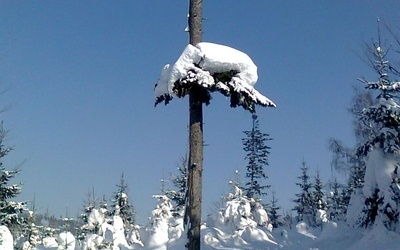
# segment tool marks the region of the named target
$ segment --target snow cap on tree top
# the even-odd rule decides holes
[[[156,105],[162,102],[168,103],[173,97],[183,97],[190,92],[191,87],[195,84],[199,86],[204,91],[202,101],[208,105],[210,100],[210,92],[218,91],[227,96],[230,96],[232,107],[241,106],[254,113],[254,105],[275,107],[274,103],[266,97],[259,93],[254,87],[258,79],[257,71],[257,67],[248,55],[240,51],[227,46],[212,43],[202,42],[194,46],[189,44],[185,49],[175,64],[171,66],[167,64],[163,69],[159,80],[155,87]]]

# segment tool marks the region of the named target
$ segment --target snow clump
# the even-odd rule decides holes
[[[239,105],[251,111],[254,111],[254,104],[265,106],[275,107],[274,103],[266,97],[259,93],[254,87],[258,79],[257,67],[248,55],[236,49],[223,45],[205,42],[201,42],[195,46],[189,44],[174,65],[165,65],[161,73],[161,76],[155,87],[156,105],[162,102],[168,103],[174,97],[184,97],[195,84],[201,87],[204,92],[202,98],[203,103],[209,104],[210,98],[209,92],[218,91],[227,96],[231,96],[231,106],[235,107]]]

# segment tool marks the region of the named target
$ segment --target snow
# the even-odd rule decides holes
[[[13,249],[13,238],[8,228],[7,227],[2,225],[1,227],[0,225],[0,249]]]
[[[58,250],[75,250],[75,244],[76,246],[75,237],[69,232],[62,232],[64,233],[60,233],[57,240],[58,244]]]
[[[222,45],[204,42],[200,43],[196,46],[203,54],[203,59],[200,63],[200,67],[204,70],[209,71],[211,75],[215,73],[226,72],[226,71],[235,70],[239,72],[236,76],[249,85],[254,86],[258,79],[257,67],[248,55],[238,50]]]
[[[218,90],[225,95],[230,95],[239,94],[238,103],[232,104],[233,106],[240,105],[248,109],[248,103],[253,103],[265,106],[270,106],[275,107],[274,103],[266,97],[259,93],[254,87],[258,79],[257,67],[248,55],[240,51],[230,47],[213,43],[203,42],[195,46],[188,44],[177,61],[172,66],[168,64],[162,69],[161,76],[155,87],[155,92],[156,104],[163,101],[167,104],[172,97],[182,97],[187,94],[185,91],[177,90],[178,83],[183,86],[196,84],[210,91]]]
[[[387,199],[391,197],[389,188],[392,181],[392,172],[393,174],[397,164],[400,160],[398,156],[393,154],[386,154],[380,149],[375,149],[369,154],[368,158],[364,182],[363,192],[366,197],[372,197],[374,190],[378,189],[382,192],[382,196],[385,197],[384,204],[389,202]]]
[[[251,225],[235,230],[228,226],[223,228],[215,226],[221,223],[212,223],[210,218],[210,225],[203,225],[201,231],[202,244],[201,249],[207,250],[218,249],[234,250],[245,249],[251,250],[262,249],[285,249],[289,250],[308,249],[329,250],[344,249],[348,250],[371,249],[380,249],[393,250],[397,249],[400,244],[400,237],[398,233],[392,231],[388,231],[383,225],[368,229],[351,227],[344,222],[323,222],[321,227],[313,228],[302,222],[292,227],[288,226],[284,226],[276,228],[271,231],[265,227]],[[135,249],[149,250],[162,249],[176,250],[185,249],[186,237],[186,233],[176,234],[169,234],[165,227],[170,228],[175,226],[172,222],[177,222],[171,217],[163,217],[171,223],[149,226],[152,230],[146,232],[155,232],[149,241],[145,244],[125,245],[126,243],[116,245],[104,248],[100,246],[105,238],[99,235],[91,234],[87,236],[87,241],[91,244],[83,246],[78,245],[71,233],[65,232],[61,233],[57,239],[50,237],[43,240],[43,244],[32,248],[32,250],[67,249],[79,250],[100,249],[118,250]],[[13,239],[8,229],[4,226],[0,226],[0,249],[13,249]],[[117,217],[113,223],[122,233]],[[236,214],[238,209],[229,211]],[[117,237],[114,230],[112,238]]]

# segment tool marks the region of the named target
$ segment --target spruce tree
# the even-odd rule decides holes
[[[359,115],[360,121],[366,124],[371,124],[374,128],[369,135],[368,140],[361,144],[357,152],[359,156],[368,158],[364,182],[364,186],[362,190],[365,205],[359,220],[360,225],[367,227],[375,224],[381,222],[390,230],[396,230],[399,224],[400,204],[400,186],[398,180],[398,167],[400,163],[397,156],[400,152],[400,107],[399,103],[400,91],[400,82],[396,80],[400,75],[400,69],[396,65],[391,63],[389,59],[390,46],[388,50],[381,42],[380,33],[377,41],[368,47],[369,60],[378,77],[377,81],[370,81],[364,78],[359,79],[365,86],[365,88],[377,91],[376,104],[365,108]],[[378,179],[375,173],[380,172],[383,174]]]
[[[188,161],[187,160],[187,156],[186,156],[181,159],[181,163],[177,167],[179,174],[175,176],[174,174],[171,178],[171,181],[174,187],[174,189],[170,189],[165,192],[165,195],[174,203],[176,207],[179,211],[184,209],[186,195],[188,170],[187,165]]]
[[[26,202],[17,202],[13,199],[18,196],[21,192],[22,188],[21,184],[9,184],[10,181],[20,173],[20,170],[6,170],[4,163],[4,159],[12,149],[11,147],[6,147],[4,143],[6,132],[3,127],[3,123],[1,121],[0,128],[0,224],[5,225],[9,228],[14,237],[19,235],[21,231],[26,224],[26,219],[20,215],[26,210]]]
[[[271,202],[267,209],[271,223],[273,227],[273,228],[277,228],[279,225],[280,227],[279,218],[282,216],[278,214],[278,212],[281,208],[278,204],[278,199],[277,199],[274,191],[273,190],[272,195]]]
[[[314,214],[313,216],[313,204],[311,190],[310,177],[308,174],[308,168],[305,162],[303,160],[301,168],[301,176],[297,177],[301,181],[295,184],[300,187],[300,193],[294,195],[297,197],[292,201],[296,204],[293,210],[297,212],[296,218],[298,222],[303,221],[307,223],[311,226],[313,223]]]
[[[319,171],[317,171],[314,182],[312,196],[315,209],[320,210],[326,210],[326,204],[325,195],[323,191],[323,185],[322,181],[320,177]]]
[[[345,200],[348,198],[348,194],[346,190],[346,188],[341,188],[341,186],[337,180],[336,178],[332,184],[331,183],[331,188],[329,197],[327,199],[327,204],[328,216],[329,220],[334,221],[344,220],[346,211],[347,210],[348,200]]]
[[[118,190],[114,193],[113,204],[112,203],[113,210],[112,214],[115,215],[119,215],[123,221],[126,232],[127,234],[132,227],[132,226],[135,222],[135,217],[136,213],[132,204],[130,203],[129,198],[127,193],[128,191],[128,187],[126,183],[125,184],[124,174],[122,173],[120,181],[120,184],[117,185]]]
[[[89,220],[89,217],[92,211],[95,207],[97,202],[95,201],[94,194],[94,189],[93,189],[86,194],[86,198],[85,202],[83,206],[83,213],[78,216],[80,220],[80,225],[78,229],[76,230],[78,231],[77,236],[78,240],[84,240],[86,236],[90,233],[94,233],[94,231],[93,230],[89,228],[88,224]]]
[[[269,165],[268,160],[268,156],[270,152],[270,147],[266,145],[267,141],[272,140],[269,136],[269,134],[263,133],[260,130],[257,115],[253,114],[252,117],[252,129],[248,131],[244,131],[246,138],[243,138],[242,141],[244,147],[244,151],[247,153],[245,159],[248,160],[246,176],[246,182],[243,188],[245,195],[249,198],[254,198],[261,199],[261,196],[267,195],[266,189],[269,188],[269,185],[265,185],[261,182],[267,178],[264,168]]]
[[[311,200],[312,204],[311,221],[313,222],[309,225],[314,226],[320,226],[322,222],[327,221],[327,205],[326,198],[325,194],[323,190],[323,185],[322,181],[320,177],[319,171],[318,170],[314,179],[314,183],[312,185]]]

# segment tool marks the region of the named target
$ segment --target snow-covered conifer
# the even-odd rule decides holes
[[[320,177],[319,171],[317,171],[313,185],[312,197],[313,209],[313,213],[316,219],[314,226],[319,226],[321,222],[320,217],[318,214],[326,214],[327,207],[326,198],[325,194],[323,190],[323,185],[322,181]]]
[[[136,213],[133,206],[130,202],[128,195],[128,186],[125,182],[124,176],[123,172],[121,176],[120,182],[117,186],[117,190],[114,194],[113,201],[112,199],[113,205],[112,203],[113,210],[112,214],[115,215],[119,215],[121,218],[124,224],[125,230],[125,232],[129,232],[135,222],[135,217]]]
[[[181,163],[179,164],[177,168],[179,172],[179,174],[175,176],[174,174],[171,178],[171,181],[174,187],[174,189],[170,189],[166,191],[165,195],[175,204],[177,210],[183,210],[184,208],[186,195],[187,187],[188,168],[187,166],[188,162],[186,156],[181,159]]]
[[[19,236],[21,233],[21,231],[26,224],[26,218],[20,215],[26,210],[26,202],[16,202],[14,199],[21,193],[22,187],[20,184],[10,184],[10,181],[20,173],[20,170],[6,170],[4,163],[4,158],[12,149],[11,147],[7,147],[4,145],[4,141],[6,134],[6,132],[3,127],[3,123],[1,121],[0,128],[0,224],[8,227],[14,236]]]
[[[300,187],[300,193],[295,194],[296,198],[292,201],[296,204],[293,210],[297,212],[296,218],[298,222],[303,221],[309,225],[313,225],[313,222],[315,217],[313,211],[314,211],[311,190],[310,176],[308,174],[308,168],[305,162],[303,160],[301,168],[301,176],[297,177],[301,181],[295,184]]]
[[[268,166],[268,158],[270,147],[266,145],[267,141],[271,140],[268,134],[261,132],[259,126],[259,122],[256,115],[254,113],[252,116],[252,129],[248,131],[244,131],[246,138],[243,138],[242,141],[246,155],[245,159],[249,161],[246,167],[246,182],[243,188],[246,196],[250,198],[261,199],[261,196],[267,195],[266,189],[270,186],[262,183],[267,177],[264,167]]]
[[[345,219],[345,215],[347,208],[348,201],[346,201],[347,197],[347,193],[345,188],[342,188],[336,178],[331,185],[331,189],[330,190],[329,195],[327,198],[327,209],[328,213],[327,214],[329,220],[332,221],[336,221],[343,220]]]
[[[86,200],[84,205],[83,206],[83,213],[78,216],[81,221],[81,225],[78,229],[78,240],[84,240],[88,233],[93,233],[93,231],[89,229],[89,224],[88,226],[89,221],[89,217],[92,211],[95,207],[96,203],[93,192],[89,191],[86,195]]]
[[[368,139],[363,142],[358,149],[358,155],[361,157],[366,157],[366,169],[362,191],[358,193],[360,197],[354,197],[354,199],[364,199],[364,207],[358,221],[359,225],[367,227],[372,225],[381,224],[385,225],[387,229],[395,231],[399,226],[400,202],[400,187],[398,184],[397,173],[400,162],[400,105],[398,104],[400,93],[400,82],[396,80],[400,76],[400,72],[396,65],[390,63],[389,58],[389,50],[381,43],[380,34],[378,41],[372,43],[372,46],[368,47],[369,59],[379,78],[375,81],[370,81],[364,78],[358,79],[365,84],[365,88],[374,90],[378,93],[375,104],[364,109],[359,115],[360,120],[365,124],[370,124],[375,128],[370,133]]]
[[[317,209],[326,209],[326,202],[325,195],[323,189],[323,185],[322,181],[320,177],[319,171],[317,171],[317,174],[316,174],[313,186],[314,187],[313,190],[312,195],[314,203]]]
[[[190,89],[196,86],[200,87],[202,92],[202,102],[208,104],[211,98],[210,93],[217,91],[226,96],[230,96],[230,102],[232,107],[240,106],[252,112],[255,112],[255,104],[266,106],[275,107],[274,103],[266,97],[259,93],[254,87],[258,78],[256,66],[248,55],[240,51],[227,46],[212,43],[201,42],[194,46],[189,44],[175,64],[171,66],[168,63],[163,69],[159,80],[155,87],[156,104],[163,102],[166,104],[174,97],[181,98],[190,93]]]

